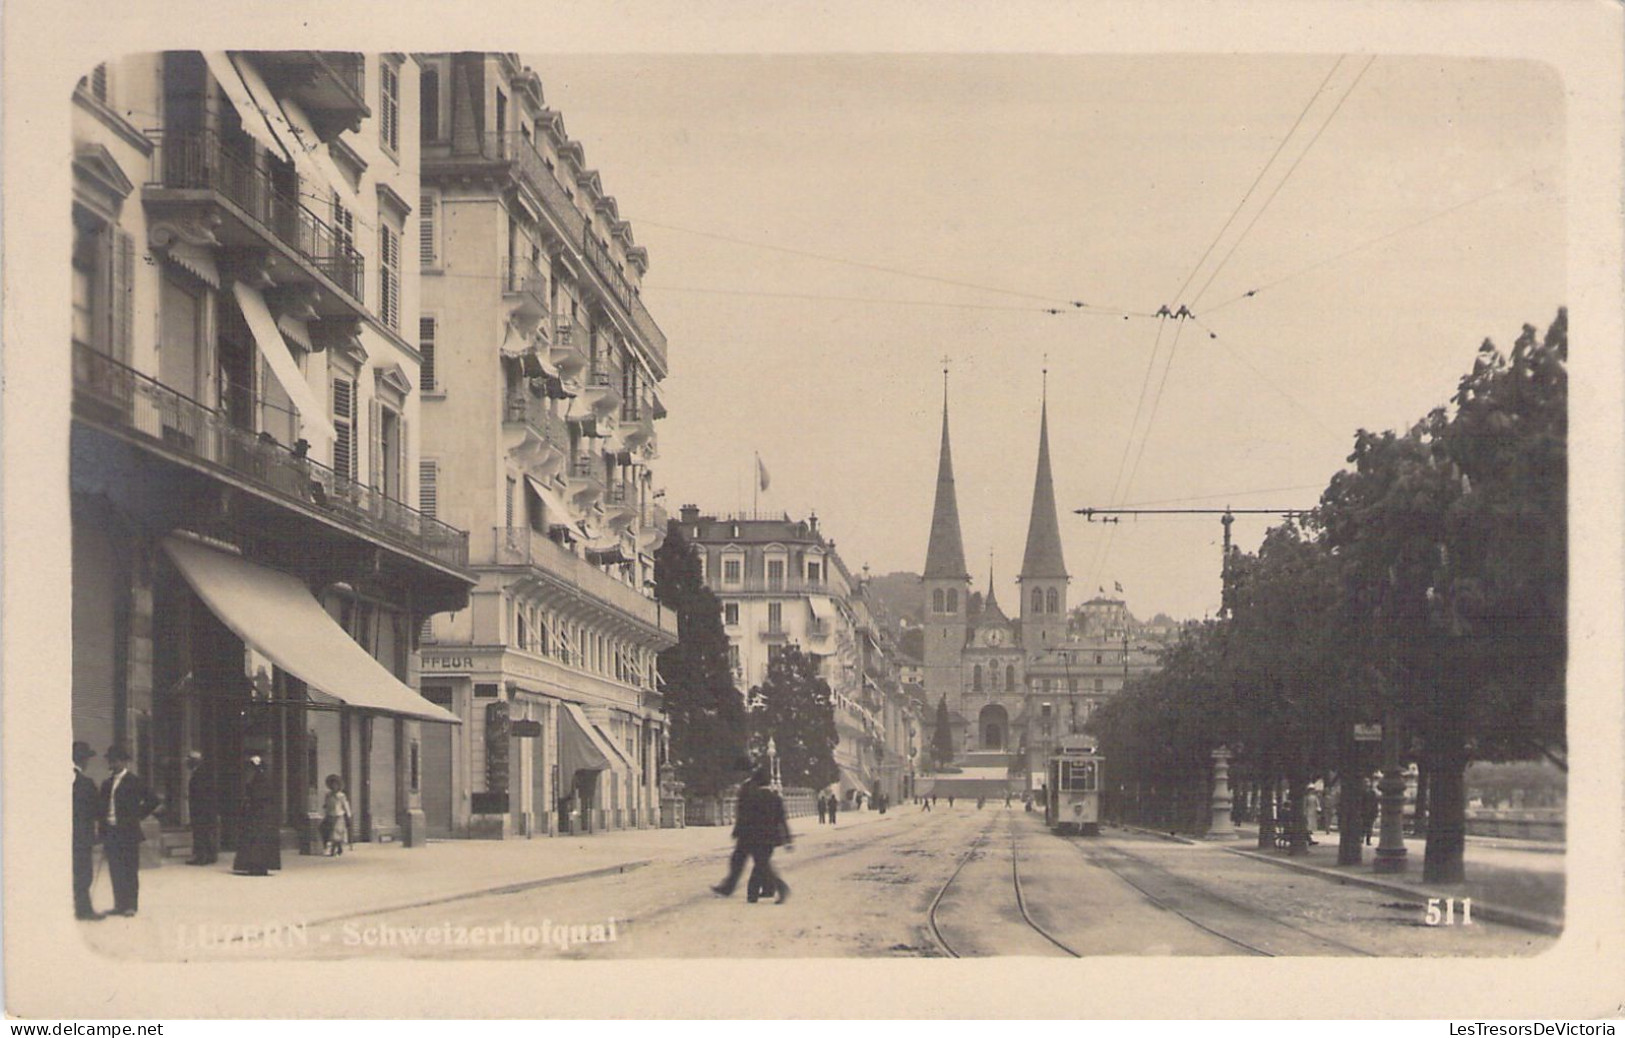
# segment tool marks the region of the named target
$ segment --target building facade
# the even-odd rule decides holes
[[[1069,579],[1059,534],[1048,441],[1046,400],[1041,412],[1038,455],[1027,538],[1018,584],[1020,600],[1015,618],[1006,614],[998,601],[990,572],[985,596],[972,596],[960,531],[946,401],[943,413],[938,478],[924,574],[924,660],[919,669],[927,710],[946,700],[956,752],[972,764],[976,784],[989,781],[983,774],[1005,769],[1019,786],[1034,790],[1042,783],[1043,763],[1063,735],[1081,732],[1094,707],[1121,690],[1126,679],[1156,668],[1156,655],[1116,631],[1080,635],[1071,630],[1067,600]]]
[[[668,524],[653,478],[660,383],[667,371],[667,342],[638,296],[648,258],[558,113],[545,105],[540,79],[508,53],[422,54],[415,128],[422,145],[422,197],[417,234],[423,301],[416,339],[424,360],[421,483],[434,489],[428,511],[470,532],[470,561],[479,578],[468,607],[428,625],[419,659],[423,694],[464,720],[460,727],[438,730],[425,749],[434,777],[423,798],[430,833],[466,836],[535,836],[659,825],[658,768],[667,733],[654,659],[676,641],[676,618],[652,599],[653,558]]]
[[[893,802],[912,793],[908,779],[918,747],[918,717],[901,692],[894,645],[876,615],[877,605],[820,530],[817,517],[794,521],[786,515],[710,515],[691,505],[680,510],[681,530],[700,554],[705,582],[721,601],[735,683],[744,696],[765,680],[770,663],[786,646],[795,645],[818,660],[818,672],[831,689],[839,741],[835,751],[839,792],[848,801],[883,793]]]
[[[466,534],[418,509],[421,408],[417,270],[405,262],[406,224],[418,207],[418,141],[403,125],[417,103],[418,63],[400,54],[181,51],[130,56],[95,67],[72,94],[73,190],[71,459],[73,595],[72,727],[99,751],[123,742],[165,803],[147,846],[155,856],[185,852],[189,815],[182,761],[199,750],[221,782],[224,844],[233,846],[243,754],[252,749],[267,757],[287,846],[311,845],[328,774],[341,776],[351,794],[361,840],[421,842],[424,737],[456,726],[457,718],[423,699],[410,682],[416,630],[431,613],[465,609],[473,583]]]

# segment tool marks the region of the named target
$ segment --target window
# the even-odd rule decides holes
[[[507,128],[507,97],[499,88],[495,96],[495,130],[498,135],[505,135]]]
[[[401,427],[403,423],[399,413],[387,407],[375,407],[374,413],[378,420],[372,435],[376,436],[377,452],[377,464],[372,474],[373,485],[387,499],[399,501],[404,497],[401,486],[403,474],[402,459],[404,444]]]
[[[512,476],[507,476],[505,486],[504,512],[505,518],[505,526],[510,529],[514,528],[515,508],[515,500],[517,485],[516,479]]]
[[[75,206],[74,215],[76,238],[73,254],[73,339],[120,360],[128,360],[130,349],[130,335],[133,324],[132,292],[134,273],[135,250],[134,237]]]
[[[354,214],[346,207],[335,193],[332,203],[332,220],[337,250],[341,255],[354,248],[354,233],[355,227]]]
[[[783,652],[783,646],[775,644],[768,646],[768,662],[769,668],[772,668],[780,658]]]
[[[1096,652],[1094,661],[1096,665],[1101,665],[1103,662],[1103,654]]]
[[[1099,693],[1104,691],[1104,682],[1103,678],[1097,678],[1094,679],[1095,692]]]
[[[979,664],[975,664],[973,671],[973,691],[983,691],[983,667]]]
[[[730,644],[728,648],[728,659],[730,670],[736,672],[741,668],[740,648],[737,644]]]
[[[946,606],[946,612],[952,614],[958,612],[958,596],[957,589],[949,588],[946,592],[945,604]]]
[[[386,151],[393,155],[399,151],[399,71],[389,59],[380,61],[380,93],[379,116],[380,142]]]
[[[738,585],[742,580],[742,560],[735,558],[723,559],[723,579],[725,584]]]
[[[817,561],[809,561],[807,564],[807,579],[808,583],[816,586],[822,583],[822,564]]]
[[[1006,688],[1012,691],[1016,691],[1017,687],[1014,665],[1012,664],[1006,666],[1005,674],[1006,676]]]
[[[769,559],[766,564],[767,572],[767,585],[770,590],[782,590],[785,582],[785,561],[781,559]]]
[[[989,670],[990,682],[992,691],[1000,691],[1000,672],[997,663],[990,665]]]
[[[515,647],[522,650],[527,649],[527,617],[524,609],[520,606],[515,613]]]
[[[1059,612],[1059,604],[1058,591],[1052,587],[1046,593],[1046,604],[1047,612],[1054,614]]]
[[[385,326],[399,332],[400,288],[400,239],[398,233],[384,222],[379,223],[379,262],[380,288],[378,314]]]
[[[739,607],[738,603],[730,602],[724,604],[724,623],[729,626],[736,626],[739,622]]]
[[[441,140],[440,111],[440,100],[441,86],[440,71],[437,65],[430,63],[424,66],[420,74],[420,130],[423,140],[436,141]]]
[[[437,268],[439,263],[437,229],[438,221],[438,196],[430,192],[422,192],[419,205],[420,266],[424,268]]]
[[[768,606],[768,622],[770,631],[778,631],[782,629],[782,603],[778,602],[771,602]]]
[[[435,357],[437,318],[430,316],[420,317],[419,346],[421,358],[419,377],[420,387],[423,392],[435,392],[438,388]]]
[[[355,433],[356,419],[356,381],[343,377],[335,377],[332,381],[332,416],[335,433],[332,468],[339,477],[354,481],[357,477],[357,458]]]
[[[1043,612],[1043,593],[1041,589],[1034,588],[1032,592],[1031,597],[1031,611],[1036,614]]]
[[[438,510],[438,462],[434,460],[419,460],[419,510],[428,518],[436,518]]]
[[[1075,694],[1078,692],[1079,688],[1078,678],[1074,676],[1068,676],[1067,683],[1068,693]]]

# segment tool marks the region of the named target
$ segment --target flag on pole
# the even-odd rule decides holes
[[[768,489],[770,485],[770,475],[768,471],[758,455],[756,458],[756,465],[757,469],[759,490],[764,491]]]
[[[1115,591],[1120,594],[1124,592],[1123,587],[1120,582],[1114,582]]]

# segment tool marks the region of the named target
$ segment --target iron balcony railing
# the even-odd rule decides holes
[[[364,57],[361,53],[318,51],[313,53],[316,62],[325,67],[328,72],[354,94],[356,99],[363,102],[366,96]]]
[[[505,294],[521,294],[535,305],[542,319],[541,327],[548,328],[551,323],[551,308],[549,304],[547,281],[537,264],[527,259],[505,261],[503,282]]]
[[[535,396],[527,391],[522,390],[509,393],[505,401],[504,416],[505,422],[521,422],[531,425],[545,441],[567,451],[569,444],[568,430],[564,418],[549,409],[547,400]]]
[[[544,534],[527,527],[495,527],[492,563],[501,566],[524,565],[534,567],[612,610],[632,617],[650,626],[658,628],[676,638],[676,616],[650,596],[621,581],[586,559],[574,554]]]
[[[153,167],[159,179],[153,186],[169,189],[197,189],[217,191],[356,300],[363,299],[365,260],[347,236],[326,223],[293,196],[275,186],[268,172],[257,167],[250,156],[233,152],[216,132],[208,130],[182,131],[166,129],[148,131],[157,146],[158,160]]]
[[[83,343],[74,343],[74,381],[77,412],[84,417],[140,435],[170,451],[226,471],[283,499],[319,508],[348,525],[417,553],[459,568],[468,566],[468,535],[366,485],[346,477],[264,435],[232,425],[223,411],[211,409]]]

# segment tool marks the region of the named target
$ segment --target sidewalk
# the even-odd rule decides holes
[[[118,957],[185,958],[186,945],[233,939],[224,928],[247,928],[269,935],[337,919],[520,890],[635,870],[659,860],[715,859],[719,866],[732,845],[728,827],[697,827],[681,829],[617,831],[593,835],[495,841],[434,839],[421,849],[391,844],[357,844],[338,859],[284,852],[282,870],[264,878],[233,875],[229,852],[213,867],[194,867],[176,864],[141,871],[140,912],[135,918],[110,917],[98,922],[77,924],[88,945],[100,952]],[[813,847],[843,832],[897,817],[866,811],[842,814],[836,826],[820,826],[815,818],[792,821],[797,842]],[[111,903],[110,882],[102,866],[92,893],[96,906],[105,910]]]
[[[1419,837],[1406,839],[1407,859],[1404,873],[1376,874],[1372,868],[1376,843],[1363,847],[1363,860],[1359,865],[1337,866],[1337,833],[1316,833],[1317,844],[1308,848],[1308,854],[1290,858],[1285,850],[1257,850],[1257,828],[1238,827],[1235,842],[1203,843],[1228,852],[1341,883],[1354,884],[1425,902],[1429,898],[1472,899],[1474,917],[1544,933],[1562,933],[1565,896],[1565,856],[1561,845],[1493,837],[1468,837],[1465,853],[1466,882],[1458,884],[1424,884],[1421,880],[1426,840]]]

